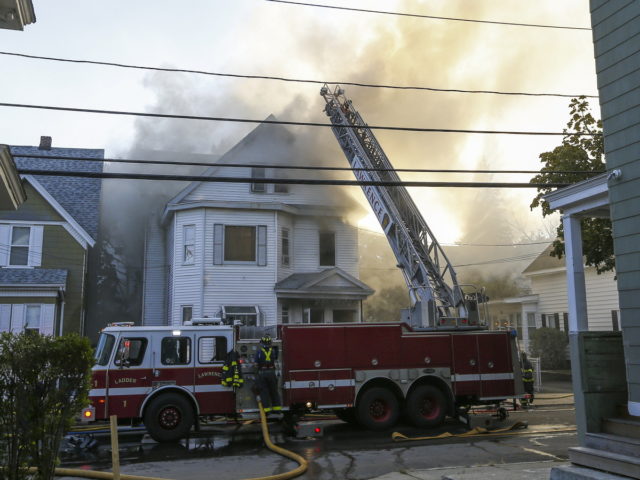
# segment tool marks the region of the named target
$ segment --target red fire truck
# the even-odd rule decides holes
[[[492,404],[524,394],[514,337],[508,333],[483,330],[418,331],[403,323],[326,324],[282,325],[274,345],[279,349],[278,371],[285,415],[292,416],[308,410],[334,411],[342,420],[355,421],[370,429],[385,429],[394,425],[401,414],[416,426],[429,427],[441,424],[447,415],[454,415],[458,407],[473,404]],[[120,419],[142,419],[150,435],[158,441],[174,441],[187,435],[202,416],[256,417],[257,405],[253,389],[255,370],[254,357],[259,347],[259,340],[241,338],[241,327],[221,324],[204,324],[175,327],[145,327],[111,326],[103,330],[98,344],[90,394],[91,407],[87,411],[98,421],[115,414]],[[228,354],[233,351],[239,353],[244,384],[239,390],[222,385],[222,368]]]
[[[276,345],[280,350],[278,369],[284,409],[290,416],[306,409],[333,410],[341,418],[376,430],[393,426],[401,413],[418,427],[436,426],[460,407],[473,404],[492,404],[524,394],[516,342],[509,332],[488,332],[483,320],[483,294],[458,283],[454,269],[370,129],[339,87],[324,86],[321,91],[334,133],[378,219],[396,257],[412,298],[412,307],[401,314],[401,322],[371,324],[279,325]],[[101,420],[116,414],[119,418],[142,419],[151,435],[159,441],[171,441],[186,435],[201,415],[252,415],[258,410],[253,390],[255,370],[254,357],[259,347],[256,332],[247,339],[241,326],[219,324],[159,327],[110,326],[102,332],[96,354],[90,398],[92,406],[84,414]],[[236,390],[221,383],[222,367],[230,351],[240,355],[244,385]]]

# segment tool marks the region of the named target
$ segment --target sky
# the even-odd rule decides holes
[[[0,30],[0,49],[4,52],[253,75],[445,88],[577,94],[597,94],[591,31],[522,27],[406,17],[300,6],[259,0],[123,1],[33,0],[37,21],[22,32]],[[0,55],[0,102],[260,119],[273,113],[280,120],[326,122],[318,85],[156,72],[36,60]],[[52,136],[54,147],[104,148],[107,157],[125,157],[134,150],[169,150],[179,159],[181,153],[222,154],[252,129],[253,125],[217,122],[162,120],[0,107],[0,144],[37,145],[41,135]],[[370,125],[491,130],[562,131],[568,120],[568,98],[425,92],[347,87],[345,92]],[[440,242],[517,242],[550,230],[539,210],[531,212],[528,207],[535,190],[411,188],[410,193]],[[396,168],[539,169],[539,154],[560,144],[560,137],[398,132],[378,131],[375,135]],[[325,4],[428,15],[510,22],[589,27],[587,0],[539,0],[531,3],[518,0],[343,0],[322,0]],[[326,165],[347,166],[329,128],[293,127],[292,132],[327,160]],[[529,181],[526,175],[401,174],[402,179],[432,181]],[[362,222],[363,227],[376,229],[373,215]],[[594,114],[599,117],[597,99],[593,99]],[[355,198],[366,202],[358,191]]]

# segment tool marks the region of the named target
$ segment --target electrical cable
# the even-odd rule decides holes
[[[265,0],[270,2],[288,4],[300,6],[317,7],[322,8],[370,13],[409,17],[431,19],[466,22],[513,26],[544,28],[574,30],[591,31],[591,27],[564,26],[554,25],[536,24],[483,20],[448,17],[427,15],[398,12],[374,10],[368,9],[362,9],[347,7],[291,1],[289,0]]]
[[[242,118],[187,115],[111,110],[68,107],[0,102],[0,106],[4,107],[61,111],[80,113],[88,113],[112,115],[135,116],[141,117],[224,122],[300,126],[327,127],[332,128],[337,127],[330,123],[272,120],[266,119],[262,120]],[[581,132],[551,132],[488,130],[453,129],[413,127],[383,126],[368,125],[367,128],[371,130],[403,131],[408,132],[451,133],[488,134],[513,135],[550,136],[564,136],[568,135],[583,136],[601,136],[601,133]],[[347,128],[358,129],[363,127],[356,125],[340,125],[340,128]]]
[[[579,97],[592,98],[598,98],[598,95],[524,92],[513,92],[486,90],[452,89],[421,86],[380,84],[357,82],[333,81],[306,79],[300,79],[276,76],[225,73],[191,69],[148,66],[111,62],[32,55],[14,52],[0,51],[0,55],[12,56],[32,59],[113,67],[175,73],[185,73],[202,75],[234,78],[266,80],[296,83],[304,83],[321,85],[330,84],[371,88],[439,92],[448,93],[491,94],[513,96],[529,96],[575,98]]]
[[[170,175],[130,173],[92,172],[22,169],[18,168],[17,172],[22,175],[33,175],[67,177],[95,178],[108,179],[129,179],[140,180],[205,182],[222,183],[280,184],[299,185],[365,186],[406,187],[445,187],[468,188],[542,188],[546,187],[559,188],[565,187],[570,184],[561,182],[540,184],[521,182],[457,182],[395,181],[370,181],[348,180],[308,179],[262,178],[234,177],[187,175]]]
[[[388,172],[435,173],[462,173],[477,174],[481,173],[492,174],[539,174],[543,173],[564,174],[577,174],[592,175],[601,174],[607,172],[594,170],[588,171],[562,171],[544,172],[540,170],[496,170],[474,169],[425,169],[391,168],[351,167],[307,166],[302,166],[278,164],[233,163],[189,162],[155,160],[100,158],[76,156],[23,154],[18,153],[12,155],[15,159],[30,158],[39,159],[70,160],[115,163],[146,164],[186,166],[198,166],[232,168],[254,168],[259,167],[273,169],[322,171],[365,171]]]

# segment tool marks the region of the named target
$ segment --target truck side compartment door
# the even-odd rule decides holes
[[[452,360],[453,366],[452,379],[456,396],[464,395],[475,396],[480,396],[480,378],[478,364],[478,354],[477,335],[451,334],[452,344]]]
[[[222,386],[223,367],[229,353],[233,348],[233,340],[231,331],[225,332],[205,332],[196,335],[196,365],[193,382],[196,398],[200,407],[200,414],[227,414],[235,411],[234,393],[232,387]]]
[[[514,395],[514,380],[513,369],[511,363],[511,352],[509,344],[510,338],[504,333],[478,335],[479,353],[479,368],[481,383],[482,397],[487,398],[510,397]]]

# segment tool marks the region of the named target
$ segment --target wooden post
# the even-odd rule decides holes
[[[117,416],[113,414],[110,418],[111,444],[112,454],[112,460],[113,480],[120,480],[119,448],[118,436],[117,423]]]

